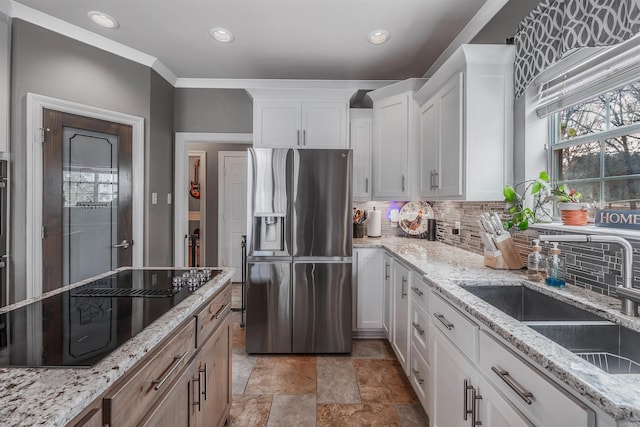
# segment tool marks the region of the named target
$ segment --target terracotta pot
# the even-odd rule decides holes
[[[582,226],[587,225],[588,220],[587,215],[587,208],[585,204],[581,203],[559,203],[559,208],[563,225],[578,226]]]

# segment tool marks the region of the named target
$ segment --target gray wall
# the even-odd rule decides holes
[[[206,259],[201,261],[201,265],[212,266],[218,265],[218,214],[219,210],[218,203],[218,153],[221,151],[245,151],[251,146],[249,145],[234,143],[200,143],[188,143],[188,149],[206,151],[206,169],[207,167],[206,182],[206,225],[204,231],[206,248],[205,252]],[[201,227],[201,233],[203,232]]]
[[[145,214],[145,265],[152,266],[166,266],[173,265],[173,204],[167,204],[167,195],[171,193],[173,201],[174,136],[173,121],[174,87],[152,69],[151,74],[149,139],[147,139],[146,174],[145,179],[147,200]],[[154,191],[158,196],[158,205],[151,205],[151,195]]]
[[[133,62],[15,18],[12,23],[11,126],[11,166],[12,170],[11,191],[11,224],[12,236],[10,246],[12,276],[9,283],[14,285],[12,301],[23,299],[25,295],[25,278],[27,265],[25,240],[26,230],[25,216],[26,202],[26,93],[30,92],[103,108],[145,118],[145,137],[147,164],[147,187],[155,188],[160,193],[172,192],[170,180],[165,181],[163,175],[172,173],[171,153],[156,154],[156,149],[163,151],[172,144],[173,132],[166,134],[170,130],[172,116],[168,113],[172,108],[169,92],[148,67]],[[172,248],[171,229],[162,228],[163,232],[147,233],[146,259],[163,263],[167,260],[163,247]],[[165,228],[167,223],[167,211],[159,208],[148,215],[148,228],[160,223]],[[149,207],[145,201],[145,211]],[[147,248],[154,248],[152,253]]]
[[[253,117],[253,101],[244,89],[184,89],[177,89],[175,94],[174,123],[176,132],[205,132],[228,133],[252,133]]]

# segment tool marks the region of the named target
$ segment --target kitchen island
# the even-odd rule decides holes
[[[172,392],[173,385],[180,383],[183,378],[200,383],[202,371],[206,371],[204,382],[209,382],[207,375],[212,370],[211,365],[218,358],[220,368],[226,369],[227,373],[216,372],[216,380],[227,378],[227,392],[230,385],[230,281],[234,273],[234,269],[217,269],[214,277],[191,292],[174,306],[95,364],[88,367],[0,367],[0,424],[4,426],[32,426],[36,425],[57,426],[111,423],[110,425],[128,425],[138,421],[153,423],[155,414],[145,412],[154,401],[163,400]],[[48,293],[40,297],[0,309],[0,315],[30,305],[91,283],[97,279],[105,279],[114,273],[110,272]],[[214,353],[208,353],[200,367],[200,357],[208,347],[209,343],[221,345]],[[142,381],[147,374],[163,379],[162,383],[150,381],[156,387],[146,386]],[[129,418],[121,423],[112,422],[114,412],[128,413]],[[174,404],[169,407],[178,415],[183,408]],[[188,402],[185,384],[182,402]],[[229,404],[220,409],[228,414]],[[224,397],[230,405],[230,393]],[[115,272],[127,272],[125,267]],[[208,405],[203,401],[200,407]],[[172,269],[153,269],[159,271]]]
[[[451,307],[477,328],[467,340],[458,343],[460,348],[473,348],[468,357],[480,381],[491,377],[491,370],[484,374],[482,367],[485,360],[494,355],[481,352],[482,340],[489,341],[494,348],[507,349],[534,372],[539,372],[561,390],[561,395],[569,395],[580,408],[588,411],[586,424],[576,422],[572,425],[596,425],[615,425],[640,425],[640,374],[608,374],[577,355],[464,289],[461,285],[518,284],[552,297],[634,331],[640,331],[640,321],[636,318],[620,314],[620,300],[597,294],[573,285],[560,289],[527,281],[525,271],[495,270],[484,266],[483,257],[442,243],[417,239],[395,238],[365,238],[353,240],[354,249],[365,248],[383,249],[394,261],[412,271],[415,278],[426,284],[431,298],[431,308]],[[437,316],[441,316],[442,311],[431,318],[430,328],[418,327],[413,316],[411,321],[421,335],[425,335],[425,328],[435,336],[448,329]],[[437,393],[437,373],[430,371],[427,381],[416,375],[419,384],[430,383],[429,393]],[[412,292],[404,287],[402,295],[409,294],[409,299],[415,299],[424,292],[410,284]],[[436,359],[434,345],[439,343],[431,341],[423,355],[425,359]],[[423,403],[432,421],[438,408],[432,403]],[[411,363],[406,371],[409,377],[420,370]],[[536,405],[522,403],[517,396],[512,403],[521,404],[525,410]],[[566,410],[556,407],[543,409],[553,412]],[[500,378],[492,384],[501,387]],[[406,287],[406,276],[402,276],[403,286]],[[428,360],[425,365],[433,364],[435,360]],[[411,352],[415,349],[411,340]],[[413,331],[411,322],[408,328]]]

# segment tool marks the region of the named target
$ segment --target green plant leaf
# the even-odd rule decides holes
[[[505,201],[512,202],[516,201],[516,194],[515,190],[512,186],[508,185],[506,185],[503,189],[503,194],[505,198]]]
[[[528,221],[522,221],[518,223],[518,228],[523,231],[527,230],[529,225]]]
[[[538,182],[534,182],[531,188],[531,194],[536,194],[541,190],[542,186],[542,184]]]
[[[509,208],[509,212],[512,216],[513,215],[518,211],[518,208],[515,206],[513,206]]]
[[[547,182],[550,180],[548,173],[545,171],[541,171],[539,175],[539,178],[544,181]]]

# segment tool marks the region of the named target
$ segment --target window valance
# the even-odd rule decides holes
[[[515,62],[515,97],[519,98],[537,75],[576,49],[584,47],[598,47],[614,45],[629,39],[640,32],[640,0],[544,0],[520,23],[515,38],[516,57]]]

